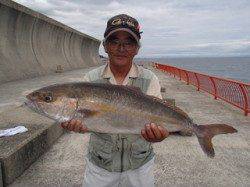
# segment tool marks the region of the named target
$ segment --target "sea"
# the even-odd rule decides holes
[[[250,84],[250,57],[173,57],[164,57],[160,58],[137,58],[136,61],[153,62],[161,63],[162,64],[166,64],[180,68],[200,73],[228,79],[231,79]]]

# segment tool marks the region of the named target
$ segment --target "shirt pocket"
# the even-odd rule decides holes
[[[112,152],[113,146],[112,142],[110,142],[106,140],[95,134],[92,134],[90,140],[89,147],[90,145],[89,151],[92,157],[92,159],[94,159],[96,163],[103,165],[110,165],[112,162]]]
[[[132,143],[131,148],[131,155],[132,159],[143,159],[143,160],[149,156],[152,151],[152,147],[150,142],[148,142],[140,137],[136,141]]]

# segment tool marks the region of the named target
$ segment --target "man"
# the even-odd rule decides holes
[[[154,124],[145,124],[145,128],[141,130],[141,135],[125,134],[115,134],[91,133],[88,152],[84,182],[83,186],[91,187],[110,186],[154,186],[153,165],[154,159],[154,153],[152,147],[151,142],[159,142],[165,139],[169,133],[164,127]],[[157,77],[149,70],[138,66],[133,63],[133,58],[138,52],[140,45],[141,32],[137,20],[125,14],[121,14],[113,17],[108,21],[104,37],[103,45],[106,53],[108,54],[109,60],[108,64],[97,68],[87,73],[84,78],[85,81],[123,85],[128,85],[141,88],[140,89],[146,94],[161,98],[160,85]],[[61,125],[64,128],[75,132],[84,133],[89,130],[78,120],[72,120]]]

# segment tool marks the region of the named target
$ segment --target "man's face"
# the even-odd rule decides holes
[[[137,43],[133,37],[128,33],[124,31],[118,31],[109,36],[104,46],[105,50],[109,57],[110,61],[111,64],[112,62],[112,65],[121,66],[125,66],[131,64],[134,57],[137,53],[139,48]]]

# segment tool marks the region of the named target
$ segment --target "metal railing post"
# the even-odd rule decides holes
[[[243,93],[244,103],[244,113],[246,117],[248,114],[248,99],[246,91],[244,88],[245,87],[241,84],[239,84],[239,85],[241,89],[242,95]]]
[[[213,85],[214,91],[214,99],[217,99],[217,88],[215,82],[212,77],[209,77]]]
[[[179,80],[181,80],[181,71],[182,70],[178,69],[179,75]]]
[[[197,82],[197,91],[201,90],[200,89],[200,83],[196,73],[193,74],[195,75]]]
[[[187,78],[187,85],[189,85],[189,77],[187,71],[184,70],[185,73]]]

